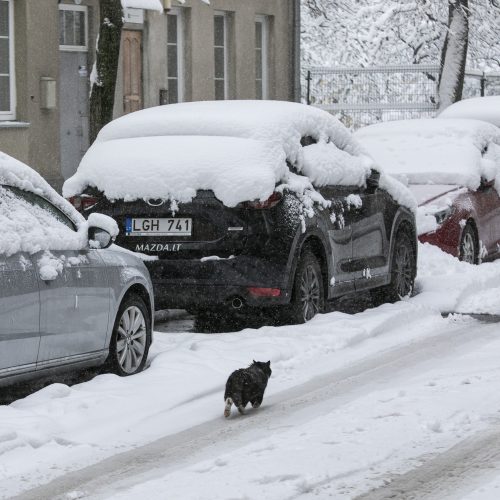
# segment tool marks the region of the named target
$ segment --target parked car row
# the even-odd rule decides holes
[[[120,375],[136,374],[144,368],[152,338],[154,308],[185,308],[203,318],[264,311],[292,322],[306,322],[325,309],[326,303],[351,292],[369,291],[375,304],[411,295],[417,270],[417,235],[470,262],[496,257],[500,246],[500,207],[497,189],[500,184],[500,141],[497,127],[476,121],[438,120],[379,125],[357,132],[355,139],[337,120],[321,110],[293,103],[253,101],[226,101],[171,105],[135,112],[107,125],[84,157],[76,174],[65,182],[62,199],[39,175],[22,163],[0,153],[0,220],[4,230],[0,244],[0,385],[56,370],[101,365]]]

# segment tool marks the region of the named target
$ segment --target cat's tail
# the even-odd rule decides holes
[[[230,416],[231,412],[231,408],[233,404],[233,400],[229,397],[227,398],[226,398],[225,402],[224,417],[228,418]]]

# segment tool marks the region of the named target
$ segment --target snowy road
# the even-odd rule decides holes
[[[469,438],[477,429],[488,429],[490,422],[481,415],[478,422],[454,425],[453,435],[437,428],[443,424],[430,421],[422,428],[401,432],[409,422],[397,425],[394,420],[408,420],[403,412],[395,412],[391,401],[408,399],[401,386],[414,393],[415,379],[422,380],[423,392],[434,393],[418,399],[424,406],[422,412],[441,407],[442,391],[434,389],[444,381],[459,379],[452,392],[458,391],[445,419],[463,417],[470,409],[470,386],[455,361],[475,357],[484,362],[486,353],[498,352],[500,341],[498,325],[484,325],[471,320],[464,322],[446,320],[433,334],[377,353],[339,370],[333,371],[287,390],[276,393],[267,398],[262,409],[247,416],[226,421],[220,417],[130,451],[114,456],[88,468],[69,474],[19,497],[23,499],[84,498],[126,499],[139,498],[308,498],[316,495],[351,498],[371,484],[380,482],[389,471],[408,468],[424,460],[424,465],[398,479],[392,492],[413,491],[426,474],[439,480],[434,464],[439,463],[444,471],[477,442],[488,442],[483,462],[475,462],[473,472],[478,475],[477,465],[487,470],[500,455],[498,428],[481,431],[480,438]],[[482,376],[489,380],[477,383],[483,391],[488,387],[500,411],[500,402],[490,378],[500,379],[500,369],[492,371],[492,365],[484,364]],[[444,458],[422,457],[461,442],[456,453],[445,451]],[[211,485],[224,485],[222,491],[203,492],[209,476]],[[377,434],[393,440],[367,446]],[[389,489],[370,493],[366,498],[384,498]],[[203,410],[205,403],[192,401],[192,412]],[[437,378],[439,383],[424,385],[422,374],[431,381]],[[371,411],[353,412],[353,407],[360,406]],[[240,480],[246,487],[236,496]],[[281,471],[277,471],[276,460],[282,461]],[[473,397],[482,399],[485,393],[481,391]],[[358,439],[367,439],[365,447]],[[394,433],[394,425],[402,427]],[[362,422],[367,416],[372,422]]]
[[[500,488],[499,438],[500,428],[500,363],[500,326],[457,314],[442,318],[443,311],[499,315],[500,262],[475,266],[461,263],[430,246],[420,246],[418,294],[412,299],[353,314],[337,312],[321,315],[305,325],[254,328],[214,335],[193,332],[193,318],[171,311],[159,325],[151,351],[151,364],[145,372],[126,379],[107,374],[70,386],[58,382],[0,408],[0,498],[65,499],[84,498],[122,500],[142,498],[196,500],[324,498],[413,498],[468,500],[498,500]],[[222,394],[227,375],[254,360],[271,360],[273,372],[262,408],[224,420]]]

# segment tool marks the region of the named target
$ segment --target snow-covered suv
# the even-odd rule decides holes
[[[353,291],[370,289],[377,300],[395,300],[412,292],[416,270],[416,238],[413,197],[402,185],[382,172],[362,151],[349,132],[331,115],[318,109],[295,103],[256,101],[225,101],[177,104],[144,110],[119,118],[105,127],[82,161],[76,174],[65,183],[63,193],[85,215],[99,211],[115,217],[121,229],[119,245],[156,259],[147,262],[155,288],[155,298],[158,308],[185,308],[200,314],[209,314],[224,309],[280,308],[294,322],[305,322],[324,309],[325,302]]]

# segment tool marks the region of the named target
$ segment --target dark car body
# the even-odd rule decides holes
[[[314,208],[314,217],[303,217],[297,195],[287,192],[268,205],[242,204],[235,208],[227,208],[208,191],[200,192],[190,204],[178,204],[175,218],[193,218],[193,235],[180,237],[127,236],[127,218],[164,218],[173,217],[169,202],[159,205],[157,201],[112,202],[103,197],[96,196],[97,203],[83,215],[95,211],[110,215],[118,222],[120,229],[118,244],[135,252],[158,256],[158,260],[146,262],[154,284],[155,302],[158,307],[198,309],[243,305],[258,307],[288,304],[291,298],[295,272],[304,245],[310,245],[321,263],[325,298],[332,299],[350,292],[386,285],[390,280],[390,265],[394,235],[403,227],[415,238],[414,214],[394,201],[385,190],[353,187],[331,186],[319,189],[325,199],[332,202],[330,209]],[[361,209],[347,203],[347,196],[357,194],[362,200]]]
[[[201,314],[219,309],[278,308],[296,322],[307,321],[324,308],[324,302],[357,290],[376,289],[391,284],[391,299],[411,293],[416,270],[416,235],[413,198],[404,186],[380,173],[342,124],[325,111],[296,103],[272,101],[225,101],[221,102],[186,103],[143,110],[120,118],[106,126],[84,158],[76,174],[66,181],[63,191],[86,217],[95,210],[113,216],[121,231],[117,244],[144,255],[154,286],[157,308],[184,308]]]

